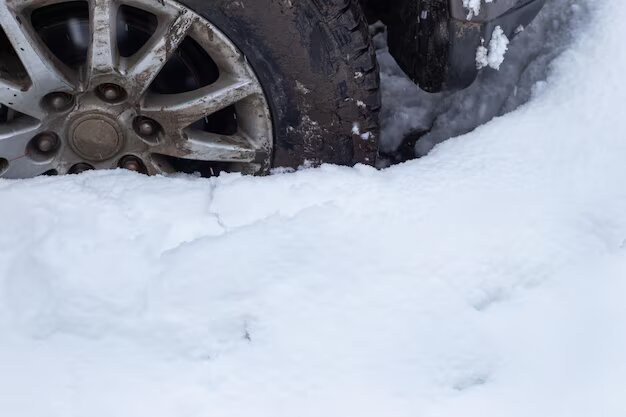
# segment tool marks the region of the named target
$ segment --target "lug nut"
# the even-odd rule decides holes
[[[78,163],[71,167],[69,171],[70,174],[78,174],[82,173],[86,171],[92,170],[95,168],[94,167],[86,163]]]
[[[59,141],[57,135],[49,132],[45,132],[35,137],[33,143],[36,150],[44,154],[50,153],[56,149],[58,145]]]
[[[135,131],[146,141],[152,144],[158,143],[158,135],[161,130],[161,126],[155,121],[151,119],[143,117],[139,117],[135,119],[134,124]]]
[[[126,94],[124,90],[119,86],[115,84],[107,83],[108,84],[103,84],[98,87],[98,91],[101,98],[106,101],[110,102],[114,102],[120,100],[124,98]]]
[[[155,123],[150,120],[144,119],[138,126],[139,133],[143,136],[152,136],[156,132],[156,128]]]
[[[129,160],[124,163],[124,168],[128,170],[135,171],[139,171],[141,168],[140,164],[138,161],[134,160]]]
[[[30,158],[35,161],[41,162],[49,160],[54,156],[60,147],[61,142],[58,136],[53,132],[42,132],[35,136],[28,144],[26,150],[26,155]]]
[[[126,156],[120,161],[119,166],[122,168],[132,171],[142,173],[146,173],[146,169],[144,165],[140,159],[134,156]]]
[[[63,111],[68,109],[71,105],[73,101],[73,97],[69,94],[60,92],[55,92],[57,93],[52,93],[46,96],[46,100],[49,106],[56,111]]]

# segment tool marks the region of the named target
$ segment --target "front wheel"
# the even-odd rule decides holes
[[[199,172],[208,176],[228,170],[256,174],[268,172],[272,167],[294,167],[325,162],[341,164],[376,163],[378,134],[379,80],[375,57],[364,18],[357,3],[346,0],[279,2],[271,0],[159,0],[91,0],[85,1],[5,0],[0,5],[0,177],[23,178],[46,174],[78,173],[90,169],[125,168],[149,174],[176,172]]]

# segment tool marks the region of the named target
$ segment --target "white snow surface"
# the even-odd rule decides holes
[[[382,170],[328,166],[261,178],[227,175],[212,180],[191,177],[149,178],[125,172],[93,172],[78,176],[0,182],[0,417],[69,417],[344,416],[619,417],[626,415],[623,388],[626,358],[626,128],[623,122],[626,3],[620,0],[590,1],[589,24],[579,28],[572,45],[552,62],[546,81],[535,84],[530,102],[464,136],[442,143],[424,158]]]

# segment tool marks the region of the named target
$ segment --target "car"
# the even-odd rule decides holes
[[[77,174],[87,170],[123,168],[151,175],[181,172],[210,176],[225,172],[264,174],[275,168],[294,168],[328,163],[350,165],[359,163],[375,165],[378,157],[380,94],[380,76],[368,25],[380,20],[387,26],[389,50],[405,73],[427,92],[463,89],[472,83],[478,71],[477,51],[487,45],[496,29],[510,38],[537,15],[546,0],[231,0],[1,0],[0,9],[0,177],[10,179],[62,174]]]

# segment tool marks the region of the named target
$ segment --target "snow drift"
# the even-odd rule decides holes
[[[228,175],[209,180],[191,177],[149,178],[125,172],[94,172],[78,176],[0,182],[0,416],[47,417],[366,416],[624,416],[621,384],[626,368],[626,309],[622,300],[626,290],[626,129],[623,122],[626,4],[620,0],[588,2],[591,23],[579,32],[573,45],[553,62],[547,81],[534,84],[531,103],[464,136],[445,142],[424,158],[380,171],[368,167],[344,168],[330,166],[261,178]]]

